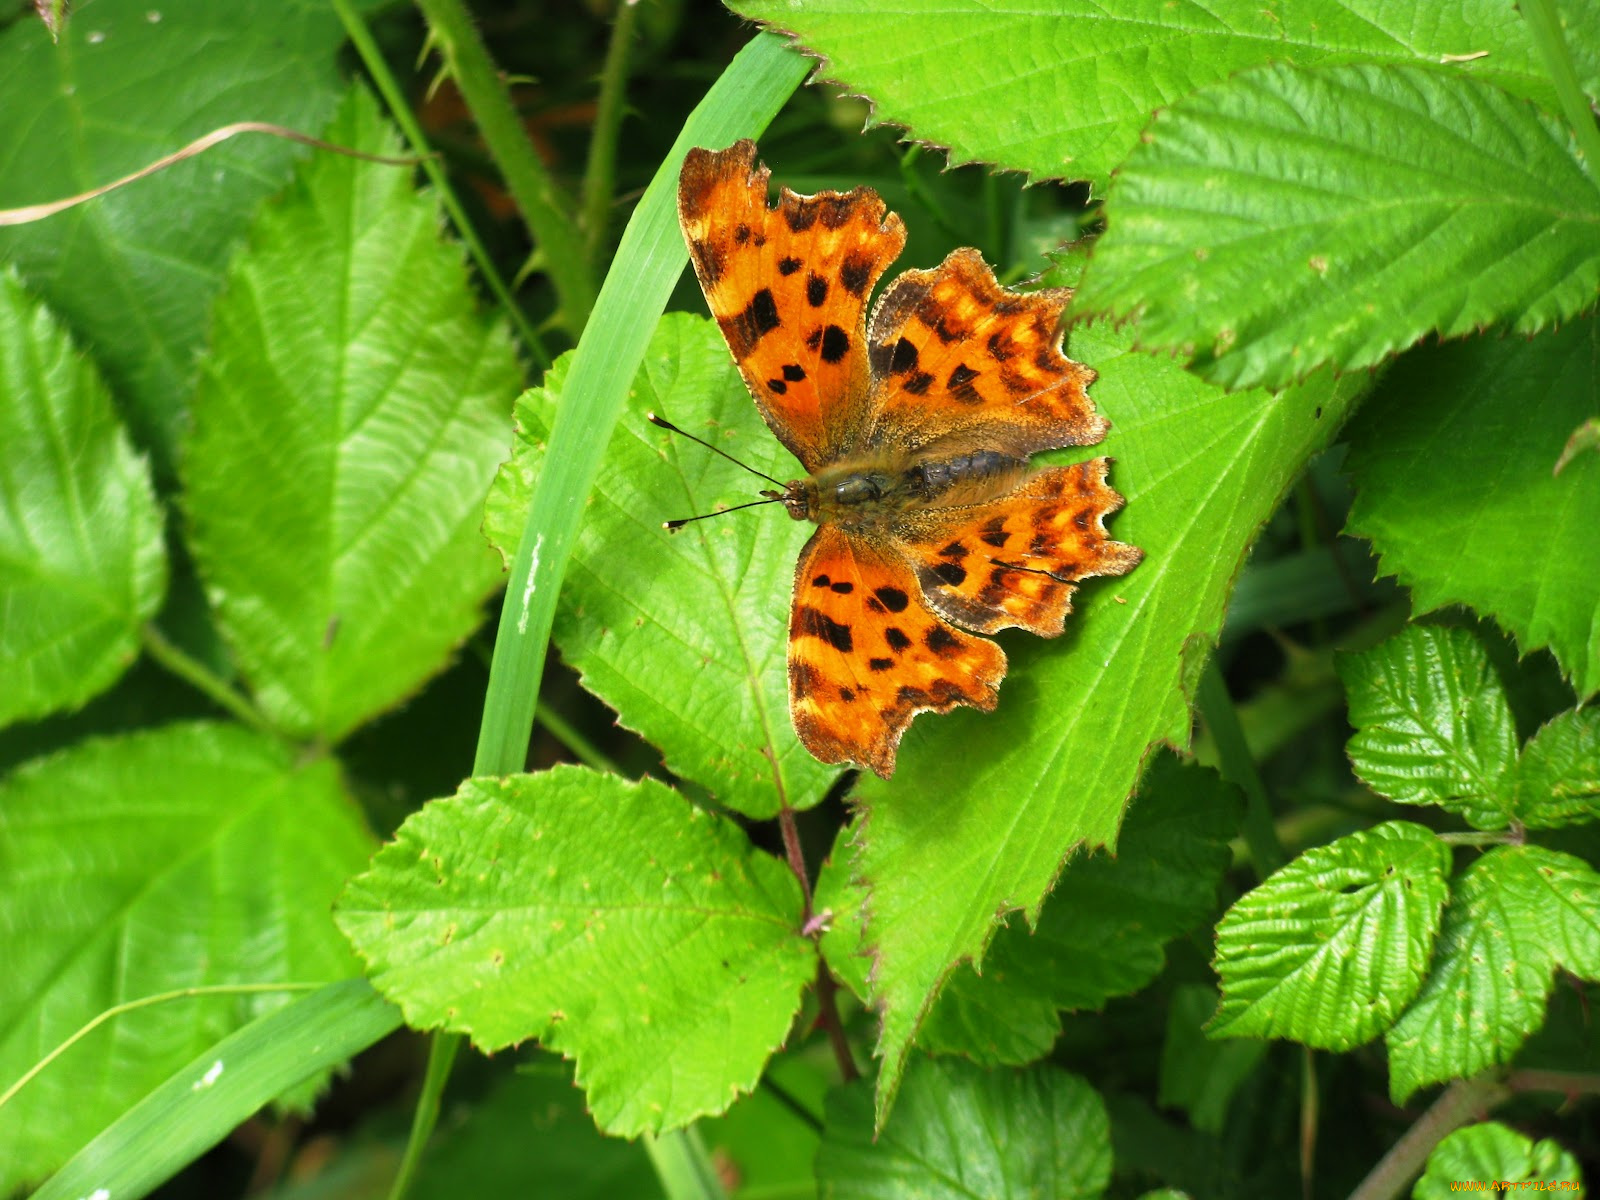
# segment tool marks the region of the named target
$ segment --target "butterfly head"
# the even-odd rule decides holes
[[[798,521],[818,520],[818,490],[814,480],[807,478],[792,480],[786,483],[781,491],[772,489],[763,490],[760,494],[767,499],[781,501],[792,518]]]

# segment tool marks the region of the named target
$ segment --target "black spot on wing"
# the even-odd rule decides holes
[[[790,257],[785,257],[778,262],[778,269],[781,275],[787,276],[791,275],[798,271],[802,264],[798,258]]]
[[[956,562],[943,562],[932,568],[932,574],[948,586],[953,587],[959,587],[967,577],[967,570]]]
[[[873,264],[871,259],[858,254],[853,254],[846,257],[840,269],[840,281],[847,291],[858,297],[863,295],[871,279]]]
[[[933,383],[933,376],[926,372],[919,371],[911,375],[901,386],[906,393],[914,395],[923,395]]]
[[[817,275],[813,274],[808,277],[806,288],[807,302],[813,307],[820,307],[826,302],[829,288],[826,280]]]
[[[982,541],[989,545],[997,548],[1004,547],[1009,539],[1009,535],[1005,528],[1004,518],[996,517],[985,523],[980,529],[980,537]]]
[[[820,343],[822,359],[827,363],[837,363],[848,353],[850,344],[848,333],[837,325],[829,325],[823,331]]]
[[[736,358],[742,361],[768,332],[779,327],[780,321],[771,289],[761,288],[752,298],[748,305],[738,314],[719,323]]]
[[[816,638],[826,642],[841,653],[849,653],[854,649],[851,627],[833,620],[821,611],[808,605],[799,605],[795,611],[795,630],[798,635]]]
[[[797,364],[786,364],[782,369],[783,378],[790,382],[798,382],[802,381],[806,378],[806,374],[803,368]]]
[[[776,378],[766,381],[766,386],[771,393],[778,395],[786,394],[787,386],[783,379]]]
[[[980,374],[963,363],[953,369],[947,381],[946,386],[952,398],[966,404],[977,404],[982,402],[982,398],[971,384]]]
[[[873,657],[868,660],[868,666],[871,671],[876,672],[880,672],[888,670],[893,667],[895,661],[891,658],[877,657]]]
[[[909,598],[906,592],[898,588],[890,586],[875,588],[874,595],[884,606],[888,611],[896,613],[902,612],[908,607]]]
[[[892,650],[898,652],[903,651],[911,645],[910,639],[900,628],[891,626],[885,630],[885,640]]]
[[[944,625],[936,624],[930,627],[924,639],[925,644],[928,649],[940,657],[946,657],[959,648],[959,641]]]

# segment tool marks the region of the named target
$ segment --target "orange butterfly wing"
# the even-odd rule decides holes
[[[776,209],[767,204],[768,168],[755,166],[756,145],[747,138],[722,151],[690,150],[679,178],[679,216],[704,294],[767,424],[809,472],[836,459],[859,435],[867,413],[869,374],[865,337],[865,311],[873,286],[905,245],[905,227],[872,190],[864,187],[803,197],[783,188]]]
[[[1102,521],[1122,506],[1123,498],[1105,482],[1110,459],[1101,457],[1077,465],[1040,470],[1009,495],[986,504],[922,513],[896,531],[928,604],[945,618],[984,634],[1015,626],[1047,638],[1061,634],[1077,579],[1124,574],[1142,561],[1142,550],[1110,539]]]
[[[953,627],[923,603],[912,567],[900,556],[826,524],[818,529],[799,556],[790,625],[789,683],[793,723],[804,746],[823,763],[858,763],[887,778],[893,771],[896,750],[903,731],[917,711],[946,712],[960,703],[991,711],[1007,664],[1004,653],[994,642]]]
[[[1001,287],[976,249],[955,249],[937,269],[902,273],[884,292],[873,313],[869,334],[872,381],[870,446],[921,451],[955,435],[962,447],[990,449],[1021,459],[1042,449],[1098,443],[1110,424],[1096,412],[1086,390],[1096,375],[1090,368],[1066,358],[1059,348],[1061,314],[1071,294],[1066,288],[1018,294]]]

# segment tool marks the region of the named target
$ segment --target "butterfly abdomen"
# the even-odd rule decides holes
[[[978,450],[970,453],[946,457],[924,459],[914,462],[904,473],[905,485],[920,504],[936,504],[953,491],[966,492],[975,488],[985,491],[993,491],[982,487],[987,483],[1003,485],[1002,490],[1008,490],[1027,465],[1025,461],[993,450]]]

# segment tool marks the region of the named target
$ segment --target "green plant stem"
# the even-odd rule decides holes
[[[1559,17],[1552,0],[1521,0],[1519,8],[1556,91],[1559,102],[1588,165],[1591,180],[1600,185],[1600,129],[1580,84],[1563,36]]]
[[[1216,745],[1221,774],[1245,792],[1247,803],[1243,833],[1259,878],[1265,878],[1285,862],[1286,856],[1274,826],[1268,796],[1243,733],[1235,707],[1214,655],[1205,668],[1198,687],[1197,704]]]
[[[190,684],[243,723],[256,731],[278,739],[283,737],[248,700],[214,673],[208,666],[191,656],[166,637],[153,622],[147,622],[140,630],[141,641],[147,653],[164,668]]]
[[[609,44],[601,76],[596,115],[591,135],[582,190],[581,223],[586,239],[586,250],[592,264],[600,261],[614,195],[617,141],[624,110],[629,55],[638,5],[627,0],[618,0]]]
[[[1300,1160],[1302,1200],[1312,1200],[1314,1192],[1316,1147],[1319,1122],[1319,1096],[1317,1082],[1315,1051],[1311,1047],[1301,1046],[1302,1073],[1300,1126]]]
[[[582,763],[598,771],[618,775],[624,774],[620,766],[601,751],[574,726],[551,707],[541,701],[536,708],[536,720]]]
[[[1439,840],[1449,845],[1472,846],[1515,844],[1518,839],[1509,831],[1493,832],[1459,832],[1438,834]]]
[[[691,1128],[676,1135],[658,1136],[645,1135],[641,1140],[668,1200],[726,1200],[726,1195],[698,1132]]]
[[[365,23],[348,0],[332,0],[333,6],[358,54],[415,154],[421,159],[422,169],[438,192],[444,207],[484,280],[516,327],[522,342],[542,370],[549,367],[551,360],[548,350],[521,309],[478,236],[404,94]]]
[[[462,0],[417,0],[492,158],[496,163],[538,249],[544,270],[557,293],[560,321],[575,335],[584,328],[598,293],[580,229],[528,137],[499,72],[495,69]]]
[[[439,1114],[442,1096],[453,1062],[463,1040],[462,1035],[442,1032],[435,1034],[430,1041],[429,1054],[422,1090],[413,1113],[412,1127],[401,1162],[389,1194],[390,1200],[401,1200],[408,1190],[420,1166],[423,1154]]]
[[[1349,1200],[1395,1200],[1422,1171],[1431,1152],[1449,1133],[1484,1114],[1508,1097],[1512,1092],[1505,1084],[1489,1076],[1481,1076],[1474,1079],[1458,1081],[1445,1090],[1423,1116],[1398,1140],[1350,1195]]]

